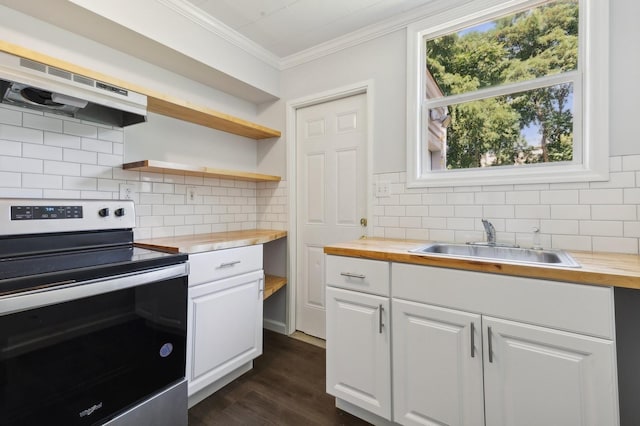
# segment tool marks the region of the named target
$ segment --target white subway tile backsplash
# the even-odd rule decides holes
[[[82,137],[81,140],[81,149],[87,151],[110,154],[114,153],[113,152],[113,143],[108,141],[104,141],[90,138]],[[119,162],[122,163],[122,158],[119,157]]]
[[[24,143],[22,147],[22,153],[23,157],[30,158],[34,158],[48,160],[62,160],[62,148],[56,147],[37,144]]]
[[[21,177],[21,173],[13,172],[0,172],[0,185],[3,187],[21,187],[22,182]]]
[[[468,217],[466,218],[482,217],[482,206],[478,205],[456,205],[454,208],[454,213],[456,217]]]
[[[628,155],[622,157],[622,170],[625,171],[640,171],[640,155]]]
[[[17,172],[42,173],[43,169],[43,161],[39,159],[32,159],[28,158],[14,157],[4,156],[0,155],[0,171]]]
[[[400,217],[399,220],[399,227],[406,228],[419,228],[421,227],[422,219],[419,217]]]
[[[64,162],[62,161],[44,161],[44,168],[43,170],[45,174],[59,175],[80,176],[81,174],[81,164]]]
[[[419,217],[428,216],[429,214],[429,207],[427,206],[422,205],[416,206],[412,205],[406,207],[406,215],[409,216],[415,216]],[[374,215],[375,213],[375,207],[374,209]]]
[[[13,141],[0,140],[0,155],[9,156],[21,156],[22,152],[22,143]]]
[[[542,229],[541,221],[534,219],[505,219],[505,231],[515,233],[525,233],[529,232],[532,233],[534,228],[541,229],[541,232],[548,232]]]
[[[623,227],[623,236],[626,237],[636,238],[640,238],[640,222],[636,221],[631,221],[633,222],[624,222]]]
[[[43,144],[43,132],[39,130],[32,129],[16,126],[0,124],[0,139],[14,141],[19,142],[23,142],[35,144]]]
[[[550,205],[551,213],[551,218],[556,219],[591,219],[591,207],[587,205]]]
[[[54,175],[53,175],[22,173],[22,186],[26,188],[58,189],[63,189],[63,177]]]
[[[487,204],[497,204],[501,205],[505,204],[506,197],[504,191],[498,191],[494,192],[475,192],[475,203],[484,205]]]
[[[23,115],[23,120],[22,125],[27,128],[50,131],[55,132],[62,132],[63,124],[63,120],[56,118],[48,117],[41,115],[34,114],[25,112]]]
[[[429,205],[443,205],[447,203],[447,194],[445,193],[429,193],[425,194],[422,194],[422,204]]]
[[[43,189],[42,197],[46,198],[59,199],[76,199],[81,198],[81,191],[69,190]],[[35,198],[40,198],[39,196]]]
[[[540,195],[539,191],[514,191],[510,192],[505,192],[505,204],[536,204],[540,203]]]
[[[26,188],[22,188],[4,187],[0,186],[0,192],[3,197],[12,198],[42,198],[43,191],[42,189]],[[1,181],[0,185],[2,185]]]
[[[429,208],[430,216],[435,217],[449,217],[454,215],[455,214],[455,210],[454,206],[446,205],[431,205],[433,206],[429,206]]]
[[[112,129],[102,128],[98,127],[97,130],[97,138],[103,140],[114,142],[120,144],[124,143],[124,133],[122,129]],[[94,137],[96,136],[91,136]]]
[[[111,167],[101,166],[90,164],[81,164],[81,176],[86,177],[92,177],[106,179],[106,178],[111,179],[113,178],[113,170]],[[121,182],[117,182],[118,184]]]
[[[550,191],[545,191],[540,194],[540,204],[560,204],[564,205],[571,204],[579,204],[579,194],[578,190],[548,190]]]
[[[609,180],[600,182],[591,182],[589,187],[595,189],[604,188],[626,188],[635,187],[635,172],[628,171],[626,172],[611,172],[609,175]]]
[[[22,113],[21,111],[9,109],[2,106],[0,109],[0,124],[4,124],[16,126],[22,126]]]
[[[447,220],[447,228],[455,230],[475,230],[475,220],[471,218],[464,218],[449,217]]]
[[[546,234],[578,235],[580,232],[580,222],[577,220],[540,220],[540,232]]]
[[[460,192],[456,193],[450,193],[446,194],[446,204],[450,205],[454,205],[459,204],[463,205],[474,204],[474,193],[470,192]]]
[[[582,251],[592,251],[592,238],[588,236],[558,235],[553,235],[551,239],[551,247],[557,249],[573,250]]]
[[[590,189],[588,190],[579,190],[579,198],[580,204],[623,204],[623,189]]]
[[[81,148],[81,138],[76,136],[62,134],[60,133],[48,132],[44,132],[44,144],[46,145],[62,147],[62,148],[79,149]]]
[[[636,206],[632,205],[593,205],[591,208],[591,218],[594,220],[636,220],[637,218]]]
[[[79,163],[88,164],[97,164],[97,153],[65,148],[63,151],[63,160],[67,162]]]
[[[514,218],[515,214],[514,205],[483,205],[483,216],[490,219],[501,218]]]
[[[84,124],[79,122],[69,121],[65,121],[64,124],[63,130],[62,132],[66,134],[71,135],[77,136],[85,138],[98,138],[98,128],[94,125]]]
[[[580,221],[579,229],[581,235],[604,236],[613,236],[615,237],[623,235],[623,223],[620,221]]]
[[[64,176],[63,179],[63,188],[71,190],[92,191],[97,191],[97,179],[95,178],[84,177]]]
[[[609,252],[633,254],[638,254],[638,238],[626,238],[604,237],[593,237],[592,251]]]
[[[114,167],[118,166],[122,166],[122,157],[118,155],[103,153],[98,153],[98,164],[106,166],[110,166]]]

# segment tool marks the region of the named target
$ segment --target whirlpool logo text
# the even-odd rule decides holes
[[[79,413],[80,418],[92,415],[95,411],[101,408],[102,408],[103,404],[101,401],[99,404],[96,404],[91,407],[84,410]]]

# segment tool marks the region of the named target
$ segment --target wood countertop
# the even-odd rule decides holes
[[[287,236],[287,231],[275,230],[254,229],[250,230],[234,231],[214,233],[188,235],[182,236],[136,240],[135,245],[139,247],[164,250],[165,251],[186,253],[190,254],[231,248],[266,243]]]
[[[429,243],[424,241],[369,238],[365,239],[330,245],[323,250],[327,254],[414,264],[449,268],[517,276],[597,285],[640,289],[640,256],[626,254],[567,251],[582,267],[573,268],[503,263],[493,260],[449,258],[410,253],[407,251]]]

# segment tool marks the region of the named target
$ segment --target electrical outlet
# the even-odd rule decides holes
[[[375,188],[375,196],[379,198],[387,197],[391,197],[390,190],[390,182],[377,182]]]
[[[119,185],[119,199],[124,200],[133,200],[136,194],[135,188],[135,184],[125,184],[123,183]]]
[[[197,191],[196,187],[190,186],[191,187],[187,187],[186,196],[186,204],[196,204],[197,198]]]

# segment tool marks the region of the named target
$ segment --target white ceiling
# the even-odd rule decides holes
[[[398,15],[434,2],[434,0],[189,0],[185,2],[199,9],[210,17],[222,23],[281,58],[289,56],[353,32],[362,28],[379,23]]]

